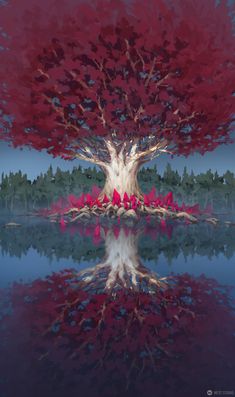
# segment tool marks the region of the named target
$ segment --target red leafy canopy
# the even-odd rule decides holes
[[[0,78],[2,82],[0,88],[0,137],[12,141],[14,145],[29,145],[39,150],[45,149],[52,154],[72,158],[77,149],[89,145],[88,136],[99,139],[112,133],[120,140],[153,135],[166,140],[173,153],[186,155],[195,151],[203,153],[214,149],[218,144],[229,141],[232,119],[235,109],[235,99],[232,92],[235,82],[235,45],[232,30],[232,15],[223,0],[217,6],[215,0],[173,1],[174,5],[165,0],[148,0],[143,8],[143,2],[139,0],[130,3],[120,0],[115,1],[115,6],[109,0],[96,0],[86,3],[70,0],[65,2],[13,0],[9,4],[0,6],[0,24],[2,31],[0,38],[1,62]]]
[[[200,395],[200,391],[189,393],[193,385],[202,389],[203,377],[207,382],[214,379],[218,382],[228,373],[227,379],[231,379],[233,369],[234,327],[234,314],[229,303],[229,290],[217,284],[214,280],[203,277],[194,278],[187,274],[172,276],[170,285],[161,291],[159,287],[155,293],[142,292],[121,289],[114,295],[102,291],[99,286],[100,280],[96,278],[96,286],[100,293],[89,293],[86,283],[82,284],[79,274],[74,270],[66,270],[59,273],[54,273],[46,279],[38,279],[29,284],[14,284],[9,292],[9,314],[2,310],[0,333],[2,340],[7,341],[2,345],[5,360],[1,360],[0,366],[2,377],[8,381],[3,383],[3,390],[8,396],[12,386],[25,387],[22,381],[27,374],[29,383],[40,386],[40,395],[44,394],[41,389],[45,384],[50,390],[59,384],[59,389],[67,384],[64,379],[86,389],[81,395],[97,396],[97,389],[104,396],[131,395],[125,393],[127,386],[134,389],[137,396],[145,395],[145,388],[151,388],[151,397],[157,389],[161,396],[170,388],[169,382],[173,379],[173,390],[181,383],[182,395]],[[121,393],[113,395],[113,374]],[[12,377],[15,360],[18,366],[12,383]],[[24,355],[24,361],[22,366],[22,350]],[[16,338],[17,346],[13,345]]]

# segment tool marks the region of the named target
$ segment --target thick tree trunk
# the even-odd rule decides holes
[[[123,159],[114,159],[104,167],[102,167],[106,177],[105,185],[103,190],[101,193],[101,198],[105,195],[110,199],[112,199],[114,188],[120,194],[122,199],[126,191],[129,196],[134,195],[140,199],[143,198],[141,191],[138,184],[137,178],[137,174],[140,166],[138,162],[134,162],[130,161],[126,163]]]
[[[113,233],[110,231],[106,237],[105,245],[106,249],[106,255],[105,264],[109,266],[110,270],[107,280],[106,285],[107,289],[114,287],[118,281],[124,286],[131,285],[137,285],[137,278],[138,270],[140,266],[139,258],[137,250],[137,238],[138,238],[135,234],[130,232],[127,237],[123,229],[121,229],[118,237],[115,237]]]
[[[91,285],[104,281],[105,289],[110,290],[115,290],[116,287],[122,287],[133,289],[141,290],[142,283],[144,280],[144,287],[149,289],[150,292],[153,288],[154,291],[156,287],[162,287],[166,284],[149,270],[142,265],[138,253],[138,247],[137,242],[139,235],[130,229],[127,234],[123,228],[121,228],[117,237],[111,229],[107,234],[105,240],[105,248],[106,254],[103,262],[90,269],[87,269],[79,274],[81,277],[83,272],[86,277],[82,279],[87,283]]]
[[[149,146],[145,143],[146,148],[140,148],[140,140],[131,139],[122,143],[117,143],[110,137],[103,140],[103,146],[99,148],[95,144],[88,146],[88,145],[83,148],[83,153],[77,153],[76,157],[93,163],[101,167],[106,176],[106,180],[104,188],[99,198],[102,199],[106,195],[111,200],[113,196],[114,188],[120,194],[122,199],[126,192],[128,196],[135,195],[138,199],[143,199],[143,196],[138,185],[137,177],[137,173],[141,165],[157,156],[162,152],[166,152],[167,144],[167,140],[161,140],[157,142],[153,142],[150,138]],[[99,152],[100,155],[96,154]]]

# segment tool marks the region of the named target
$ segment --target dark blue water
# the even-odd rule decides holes
[[[193,225],[177,224],[141,224],[95,223],[74,225],[66,228],[38,219],[20,219],[16,220],[22,225],[17,227],[4,227],[6,220],[1,220],[0,233],[0,397],[34,396],[125,397],[140,396],[205,396],[210,389],[213,393],[231,395],[235,394],[235,314],[234,294],[235,278],[235,228],[221,224],[216,227],[208,224]]]

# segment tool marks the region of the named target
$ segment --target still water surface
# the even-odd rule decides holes
[[[211,225],[157,224],[142,223],[138,225],[111,223],[101,224],[78,224],[66,228],[38,219],[20,219],[21,226],[16,228],[4,228],[5,219],[0,222],[0,397],[56,396],[103,397],[205,396],[209,390],[235,393],[235,317],[234,313],[235,259],[235,228],[222,225],[215,227]]]

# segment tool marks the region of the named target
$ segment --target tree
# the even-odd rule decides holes
[[[0,227],[0,251],[5,255],[23,257],[32,247],[39,255],[52,260],[54,257],[60,259],[71,258],[75,263],[90,262],[99,262],[107,265],[107,269],[109,269],[112,252],[119,247],[121,253],[111,262],[118,264],[121,269],[121,261],[124,257],[125,253],[129,250],[129,255],[134,252],[136,258],[137,247],[139,251],[139,263],[145,264],[149,261],[153,261],[157,264],[163,256],[167,259],[169,263],[173,261],[180,255],[186,258],[194,257],[194,255],[214,259],[219,256],[232,257],[235,253],[235,245],[234,232],[233,228],[226,228],[222,225],[219,225],[215,228],[205,223],[200,225],[200,229],[194,225],[184,225],[177,223],[168,223],[165,227],[159,223],[153,225],[146,223],[144,229],[138,224],[133,224],[131,228],[127,223],[123,231],[128,236],[124,242],[124,237],[117,225],[108,226],[108,234],[106,228],[105,247],[106,251],[104,254],[104,243],[96,237],[104,237],[102,230],[104,225],[101,224],[100,236],[97,236],[97,224],[79,222],[61,231],[55,223],[43,222],[39,224],[22,224],[21,228],[14,228]],[[137,241],[137,233],[141,231],[139,243]],[[133,270],[144,267],[138,266],[131,266]],[[117,240],[113,239],[116,234]],[[136,265],[137,261],[132,261]],[[126,275],[126,271],[121,274]],[[138,243],[138,247],[134,246]]]
[[[223,176],[224,180],[226,185],[233,187],[231,188],[235,187],[235,176],[233,172],[232,174],[232,172],[228,170]]]
[[[192,171],[190,175],[187,170],[187,167],[185,166],[183,171],[182,178],[182,186],[184,191],[187,195],[191,193],[192,193],[194,186],[195,182],[194,181],[194,174]]]
[[[143,1],[126,2],[122,0],[115,1],[115,7],[107,0],[97,0],[87,3],[71,0],[59,3],[50,0],[45,3],[23,1],[13,0],[8,4],[1,6],[0,22],[3,30],[0,41],[1,49],[1,125],[0,138],[11,141],[14,146],[30,146],[38,150],[45,149],[53,155],[72,160],[77,158],[89,161],[101,167],[107,178],[102,194],[111,198],[115,187],[122,197],[125,193],[142,197],[137,180],[137,172],[141,165],[164,152],[169,152],[173,155],[188,155],[194,152],[205,153],[213,150],[220,144],[230,142],[231,125],[235,108],[234,86],[235,46],[232,24],[232,13],[223,0],[218,4],[213,0],[184,1],[148,0],[143,13]]]
[[[121,228],[119,235],[116,239],[112,231],[108,230],[106,244],[106,263],[79,272],[75,269],[65,269],[61,272],[54,272],[46,278],[38,278],[29,283],[15,283],[4,292],[0,290],[0,325],[1,351],[0,371],[2,379],[2,390],[5,395],[14,395],[16,384],[20,395],[31,396],[37,385],[38,395],[63,396],[69,391],[70,396],[77,396],[77,390],[84,396],[97,397],[97,392],[103,397],[154,395],[157,389],[159,396],[174,396],[180,385],[181,395],[199,396],[209,383],[214,389],[217,383],[231,385],[234,371],[234,330],[235,320],[230,288],[219,284],[212,278],[208,279],[203,275],[195,277],[189,274],[173,274],[163,281],[154,273],[140,265],[136,245],[136,236],[131,230],[127,238],[123,237],[125,233]],[[21,382],[27,376],[27,382]],[[195,387],[192,393],[192,383]],[[22,354],[24,359],[22,366]]]
[[[173,171],[171,167],[170,163],[167,163],[167,165],[163,175],[163,179],[166,184],[172,186],[178,185],[180,183],[181,179],[177,171]]]
[[[214,174],[213,181],[213,187],[218,188],[218,187],[222,187],[224,182],[224,178],[219,175],[217,171],[217,169]]]
[[[223,176],[225,183],[225,193],[226,203],[227,207],[230,207],[233,211],[234,205],[234,203],[233,203],[235,196],[234,192],[235,190],[235,174],[228,170]]]

